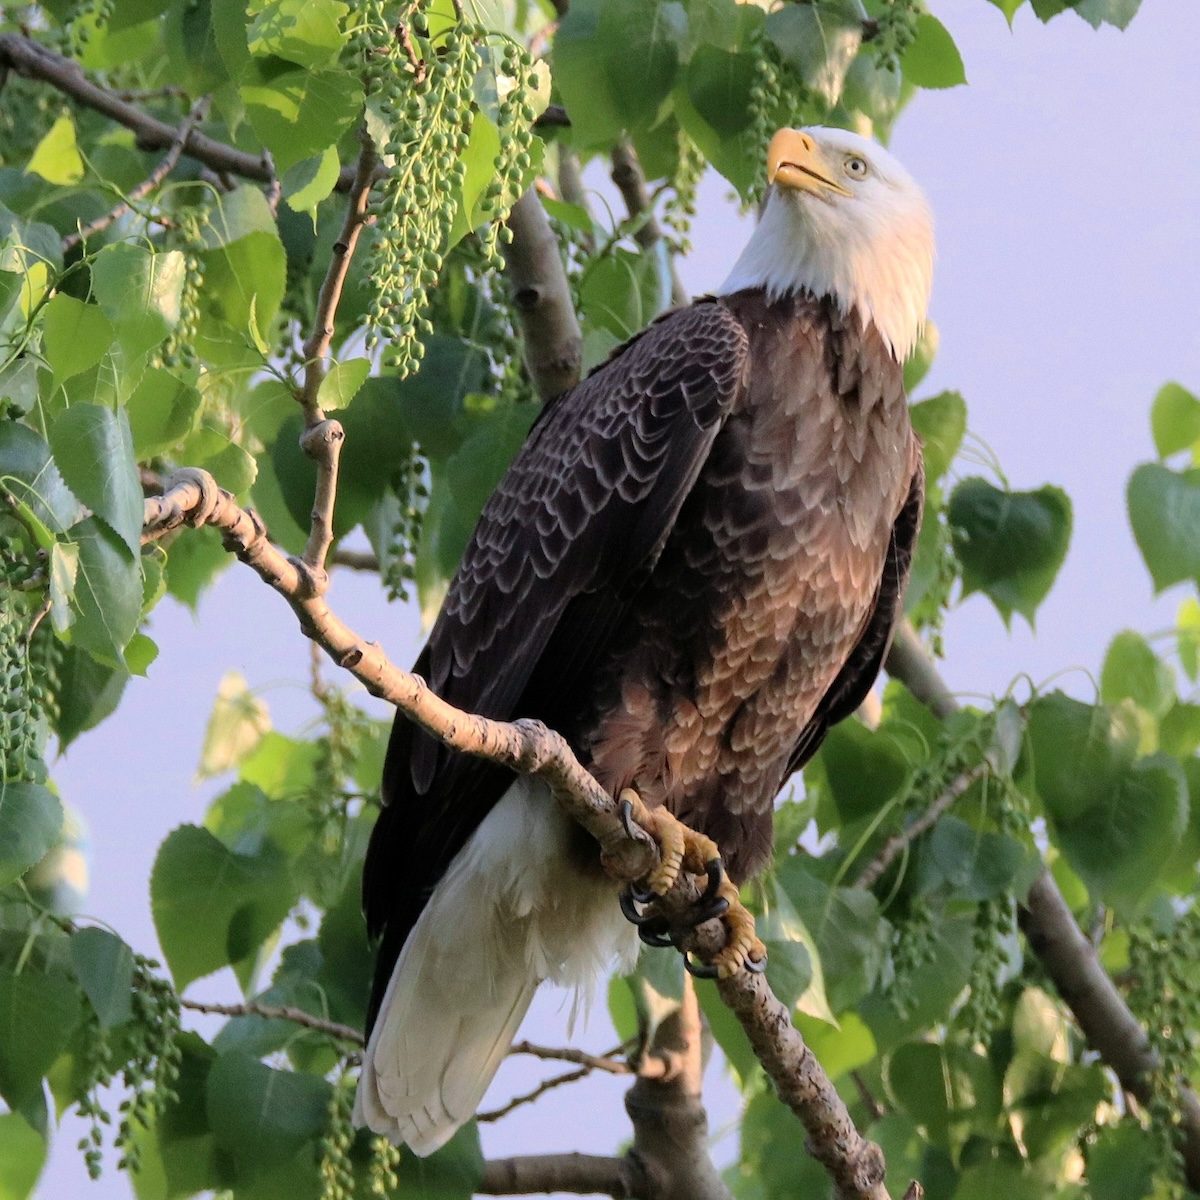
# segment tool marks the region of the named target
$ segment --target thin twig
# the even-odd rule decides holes
[[[190,134],[207,112],[210,98],[206,96],[197,100],[181,124],[167,153],[149,176],[129,191],[125,200],[108,212],[63,238],[63,250],[67,251],[79,245],[92,236],[106,229],[121,217],[132,210],[134,204],[158,188],[177,164]]]
[[[890,836],[884,843],[873,860],[860,872],[852,885],[857,888],[868,889],[876,883],[899,854],[911,843],[934,826],[945,812],[969,789],[972,784],[993,770],[993,764],[986,758],[959,776],[915,819],[904,829]]]
[[[377,572],[381,569],[378,557],[372,552],[357,551],[340,547],[333,551],[329,561],[334,565],[365,572]]]
[[[305,423],[300,445],[317,466],[317,478],[309,536],[302,560],[311,574],[311,586],[320,591],[329,585],[325,561],[334,536],[333,521],[340,456],[344,435],[341,423],[327,418],[320,404],[320,388],[327,375],[326,363],[335,330],[336,313],[359,236],[368,219],[368,204],[377,156],[374,145],[364,126],[360,133],[361,149],[343,228],[332,248],[330,262],[318,296],[312,330],[303,347],[305,365],[303,386],[297,398],[304,409]]]
[[[627,1075],[635,1073],[629,1063],[615,1057],[625,1048],[621,1044],[602,1055],[595,1055],[573,1048],[556,1048],[546,1047],[526,1041],[513,1043],[508,1053],[512,1055],[526,1055],[549,1061],[561,1061],[568,1062],[616,1075]]]
[[[250,1001],[233,1004],[206,1002],[180,997],[180,1007],[205,1014],[233,1017],[258,1017],[270,1020],[284,1020],[325,1034],[339,1040],[362,1046],[364,1042],[361,1032],[353,1027],[319,1017],[293,1006],[277,1006]]]
[[[478,1112],[475,1118],[478,1123],[489,1123],[497,1121],[518,1108],[533,1102],[549,1091],[584,1078],[592,1074],[592,1067],[584,1066],[572,1071],[547,1078],[531,1091],[514,1097],[500,1108]]]

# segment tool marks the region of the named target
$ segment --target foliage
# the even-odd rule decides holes
[[[320,402],[347,431],[334,533],[366,532],[391,597],[413,589],[426,617],[436,610],[478,510],[535,418],[535,391],[520,365],[515,313],[497,275],[504,216],[530,180],[630,145],[672,244],[647,236],[647,213],[600,218],[571,196],[541,198],[562,246],[590,365],[661,310],[671,297],[670,251],[684,248],[701,171],[715,167],[749,205],[762,192],[762,144],[780,123],[852,123],[885,137],[915,90],[961,85],[966,72],[948,31],[916,0],[755,5],[723,0],[575,0],[553,34],[539,5],[317,0],[51,0],[5,17],[174,129],[208,95],[204,134],[243,153],[259,174],[210,170],[188,155],[145,188],[163,152],[40,80],[9,74],[0,119],[0,675],[0,1196],[31,1195],[57,1112],[73,1106],[93,1123],[82,1150],[95,1171],[112,1141],[145,1199],[221,1191],[237,1197],[470,1196],[482,1165],[473,1126],[424,1164],[349,1128],[346,1043],[330,1032],[274,1016],[234,1015],[209,1042],[181,1029],[180,1000],[195,981],[230,966],[249,1000],[361,1027],[370,962],[356,897],[387,732],[318,680],[322,728],[304,739],[273,730],[264,703],[231,675],[216,700],[200,771],[228,782],[200,825],[176,828],[160,848],[149,888],[164,968],[67,906],[52,873],[70,838],[46,756],[104,721],[156,654],[144,620],[167,595],[192,606],[229,559],[213,539],[187,532],[163,548],[140,546],[142,494],[177,466],[201,466],[257,511],[285,549],[302,550],[312,505],[314,468],[298,447],[304,348],[344,215],[343,188],[366,137],[381,154],[365,251],[352,261]],[[1156,588],[1190,588],[1170,638],[1118,632],[1087,700],[1028,688],[941,718],[893,680],[877,727],[839,725],[778,813],[777,867],[750,890],[771,955],[769,977],[869,1135],[885,1148],[894,1195],[917,1176],[931,1198],[1173,1195],[1180,1185],[1174,1150],[1178,1087],[1195,1076],[1195,894],[1200,853],[1200,706],[1193,698],[1200,660],[1200,399],[1168,383],[1150,410],[1158,458],[1129,480],[1129,518]],[[946,607],[980,591],[1003,618],[1033,620],[1069,549],[1071,502],[1054,484],[959,472],[969,410],[959,394],[918,397],[912,417],[924,440],[929,501],[908,600],[910,617],[934,637]],[[1047,861],[1109,968],[1128,984],[1163,1064],[1153,1104],[1134,1112],[1081,1041],[1016,930],[1016,910]],[[707,992],[703,1006],[746,1102],[734,1192],[768,1200],[829,1193],[790,1116],[771,1095],[739,1029]],[[614,1022],[627,1033],[631,1006],[670,996],[676,969],[661,951],[613,1001]],[[1127,25],[1137,0],[1030,0],[1042,21],[1070,9],[1092,24]],[[914,391],[937,346],[929,336],[906,370]],[[873,876],[863,873],[898,835],[904,848]],[[925,829],[913,823],[957,786],[941,817]],[[1011,20],[1023,0],[991,0]],[[570,125],[544,119],[562,105]]]

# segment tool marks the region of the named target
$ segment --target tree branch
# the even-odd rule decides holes
[[[508,1051],[509,1055],[522,1055],[535,1057],[547,1061],[562,1061],[572,1063],[615,1075],[628,1075],[634,1073],[634,1069],[626,1062],[615,1057],[623,1048],[619,1046],[604,1055],[595,1055],[573,1048],[556,1048],[546,1047],[526,1041],[522,1041],[513,1044]]]
[[[564,1193],[584,1195],[607,1195],[619,1200],[647,1197],[645,1176],[636,1162],[628,1157],[617,1158],[577,1154],[535,1155],[487,1161],[484,1165],[483,1179],[475,1188],[480,1195],[500,1195]]]
[[[582,339],[557,241],[536,192],[531,187],[517,200],[506,221],[514,236],[511,244],[503,246],[511,294],[521,326],[527,367],[541,400],[549,400],[577,383],[582,366]]]
[[[564,739],[537,721],[522,719],[508,724],[461,711],[434,695],[422,679],[393,665],[377,643],[368,643],[341,621],[309,586],[309,572],[270,543],[261,520],[220,489],[207,472],[187,468],[172,476],[163,495],[145,499],[143,541],[151,541],[178,527],[211,525],[222,531],[225,545],[287,601],[305,633],[375,696],[390,703],[449,747],[543,780],[559,804],[598,841],[607,871],[616,879],[642,879],[658,858],[657,846],[645,831],[634,825],[627,833],[616,803],[576,758]],[[791,1023],[788,1010],[775,996],[763,975],[742,971],[718,983],[721,996],[738,1017],[782,1098],[801,1117],[810,1133],[810,1149],[834,1178],[840,1200],[887,1200],[881,1152],[857,1133],[836,1090]],[[724,928],[712,920],[692,937],[694,950],[707,959],[723,946]],[[680,911],[700,895],[696,880],[685,874],[664,902]]]
[[[592,1073],[592,1067],[584,1066],[571,1071],[544,1079],[534,1088],[528,1092],[515,1096],[504,1105],[496,1109],[477,1112],[475,1119],[481,1123],[491,1123],[499,1120],[521,1106],[534,1102],[547,1092],[564,1085],[581,1080]]]
[[[683,994],[678,1008],[657,1025],[648,1057],[673,1064],[674,1069],[654,1078],[640,1075],[625,1097],[625,1106],[634,1129],[633,1156],[640,1162],[647,1176],[648,1192],[656,1200],[730,1200],[730,1193],[709,1156],[707,1115],[701,1101],[702,1062],[702,1025],[695,987],[690,976],[685,976]]]
[[[326,364],[335,330],[335,319],[348,271],[361,231],[368,222],[368,205],[377,157],[374,145],[364,126],[360,131],[361,147],[343,227],[332,248],[330,262],[318,295],[312,330],[303,347],[305,362],[303,387],[297,397],[304,411],[305,425],[299,445],[317,465],[317,480],[309,536],[302,559],[312,574],[312,586],[321,591],[329,586],[325,563],[334,536],[333,517],[344,431],[339,421],[327,419],[320,403],[320,388],[327,375]]]
[[[75,232],[63,238],[63,250],[67,252],[107,228],[127,212],[131,211],[134,204],[159,187],[177,164],[189,135],[206,114],[210,97],[203,97],[195,103],[181,125],[167,153],[147,178],[130,190],[125,201]]]
[[[180,997],[179,1002],[182,1008],[201,1013],[234,1017],[256,1016],[267,1020],[284,1020],[326,1034],[330,1037],[362,1047],[364,1040],[361,1031],[349,1026],[319,1017],[294,1006],[277,1006],[250,1001],[233,1004],[206,1002]]]
[[[1144,1101],[1149,1095],[1157,1060],[1147,1036],[1098,959],[1094,946],[1084,935],[1049,870],[1043,868],[1018,912],[1019,926],[1087,1040],[1128,1091]],[[906,623],[899,632],[885,665],[888,673],[904,682],[915,695],[943,719],[960,707],[910,625]],[[1192,1090],[1180,1085],[1181,1149],[1188,1186],[1200,1191],[1200,1101]]]
[[[975,781],[992,771],[993,767],[990,760],[985,760],[959,776],[930,804],[926,810],[905,828],[887,839],[873,860],[862,870],[852,886],[866,890],[875,884],[894,860],[910,843],[933,827],[945,812],[964,794]]]
[[[611,178],[621,193],[630,218],[645,216],[632,236],[644,250],[651,252],[663,239],[662,231],[647,191],[645,177],[635,150],[628,141],[620,141],[613,150]],[[678,306],[689,304],[690,297],[677,272],[673,254],[667,249],[667,257],[671,279],[671,303]]]

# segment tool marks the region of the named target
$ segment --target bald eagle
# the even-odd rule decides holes
[[[438,694],[462,709],[499,719],[539,718],[561,734],[613,796],[628,787],[714,839],[735,882],[751,876],[771,854],[773,800],[785,779],[812,757],[830,726],[855,710],[878,675],[898,614],[923,506],[922,458],[905,405],[901,367],[924,322],[932,276],[932,221],[926,201],[906,171],[879,145],[845,130],[780,130],[768,148],[769,194],[759,224],[720,292],[661,316],[579,384],[547,404],[480,518],[416,668]],[[394,725],[384,770],[383,803],[364,866],[364,905],[370,934],[381,940],[355,1119],[424,1155],[435,1150],[472,1116],[542,981],[583,988],[637,948],[593,843],[559,810],[543,785],[445,748],[400,716]]]

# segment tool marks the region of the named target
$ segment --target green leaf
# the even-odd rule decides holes
[[[1160,389],[1156,396],[1151,409],[1151,425],[1157,453],[1164,458],[1179,451],[1191,448],[1200,438],[1200,400],[1176,382],[1169,382]]]
[[[267,0],[256,12],[246,31],[248,48],[255,57],[275,57],[312,69],[323,67],[335,60],[344,46],[341,25],[349,6],[336,0]]]
[[[839,0],[819,5],[790,5],[768,15],[765,26],[767,35],[774,44],[784,62],[793,67],[806,87],[820,97],[831,108],[840,100],[847,72],[857,54],[862,41],[862,26],[866,11],[854,0]]]
[[[73,404],[58,416],[50,430],[50,444],[62,475],[75,494],[116,532],[134,557],[139,554],[144,504],[129,424],[124,412],[90,404]]]
[[[178,324],[185,273],[185,256],[178,250],[155,253],[140,245],[122,242],[105,247],[96,257],[91,267],[93,291],[99,304],[113,325],[120,343],[129,356],[135,358],[162,342]]]
[[[962,58],[949,32],[937,18],[927,13],[921,13],[916,18],[914,38],[901,56],[900,65],[905,79],[922,88],[937,89],[953,87],[967,82]]]
[[[1029,716],[1029,748],[1036,791],[1046,810],[1053,838],[1074,870],[1103,898],[1121,901],[1134,900],[1152,884],[1168,864],[1188,821],[1188,788],[1179,764],[1162,754],[1135,761],[1137,731],[1117,724],[1119,714],[1102,707],[1092,707],[1056,693],[1035,701]]]
[[[806,770],[806,777],[822,784],[819,820],[824,830],[877,814],[907,784],[910,768],[904,752],[894,739],[885,733],[872,732],[859,722],[842,722],[831,730],[818,755]],[[830,812],[824,801],[827,794],[835,811]]]
[[[1174,675],[1169,666],[1157,656],[1143,637],[1135,632],[1127,630],[1116,635],[1107,651],[1101,673],[1100,689],[1102,699],[1109,705],[1128,699],[1155,717],[1163,717],[1175,701]]]
[[[655,255],[638,253],[619,248],[591,262],[580,282],[580,303],[587,321],[607,330],[622,340],[635,334],[653,319],[669,303],[669,287]]]
[[[0,1200],[24,1200],[32,1194],[45,1163],[48,1149],[45,1139],[18,1113],[0,1114]]]
[[[959,1046],[921,1042],[902,1045],[887,1059],[886,1072],[889,1092],[914,1121],[926,1130],[931,1141],[944,1146],[953,1145],[971,1129],[986,1130],[997,1120],[1002,1106],[1001,1084],[988,1058]]]
[[[285,172],[281,180],[282,197],[295,212],[315,212],[316,206],[330,195],[336,185],[340,171],[340,161],[336,146],[329,146],[318,154],[296,163]]]
[[[18,879],[23,873],[42,859],[55,843],[62,828],[63,814],[59,799],[43,785],[30,782],[0,780],[0,887],[4,887]]]
[[[80,504],[65,483],[46,442],[29,427],[15,422],[3,421],[0,425],[0,488],[11,495],[18,505],[47,531],[43,549],[48,547],[54,536],[62,533],[75,522],[80,513]]]
[[[185,824],[172,832],[159,849],[151,877],[151,899],[156,931],[177,987],[182,991],[189,983],[224,966],[245,961],[281,923],[295,899],[295,888],[282,855],[268,846],[257,856],[234,854],[205,829]]]
[[[1040,869],[1040,859],[1031,859],[1024,846],[1014,838],[992,832],[981,832],[957,817],[945,814],[918,844],[915,867],[915,889],[918,894],[926,894],[946,887],[958,897],[973,901],[996,898],[1011,890],[1022,896]],[[1020,887],[1013,884],[1023,874]]]
[[[477,1127],[473,1121],[458,1131],[444,1147],[428,1158],[420,1158],[413,1154],[403,1154],[397,1174],[400,1180],[398,1194],[413,1200],[471,1200],[483,1178],[483,1160]]]
[[[61,291],[51,299],[44,309],[43,320],[44,349],[47,360],[54,371],[55,381],[59,384],[97,364],[109,349],[114,339],[114,330],[103,310],[98,305],[86,304]]]
[[[92,1006],[103,1029],[109,1029],[122,1024],[133,1016],[132,996],[134,965],[133,952],[123,940],[109,931],[96,927],[84,927],[76,931],[70,938],[71,958],[76,977]]]
[[[210,585],[216,575],[230,566],[234,559],[224,548],[216,531],[207,528],[198,530],[186,537],[180,538],[171,546],[167,561],[167,587],[170,594],[194,610],[204,588]]]
[[[1188,678],[1194,682],[1200,674],[1200,604],[1195,597],[1188,597],[1181,604],[1176,617],[1177,628],[1178,652],[1181,665]]]
[[[953,1200],[1045,1200],[1046,1192],[1042,1183],[1031,1173],[1025,1170],[1019,1161],[994,1157],[979,1164],[972,1165],[962,1173]]]
[[[12,1109],[18,1109],[38,1095],[42,1078],[67,1043],[80,1017],[81,1003],[79,992],[65,976],[27,969],[18,974],[0,972],[0,1095]]]
[[[202,778],[220,774],[237,766],[256,748],[272,726],[266,703],[249,689],[244,677],[238,671],[229,671],[221,678],[216,699],[206,729],[198,774]]]
[[[1001,10],[1011,28],[1015,14],[1026,0],[989,0],[992,4]]]
[[[58,185],[70,185],[78,182],[84,177],[85,167],[77,145],[75,125],[72,117],[65,113],[57,118],[46,134],[42,137],[25,169],[27,173],[37,174],[50,183]]]
[[[330,1086],[324,1079],[291,1071],[273,1069],[238,1051],[221,1054],[209,1070],[206,1099],[207,1118],[218,1146],[230,1153],[251,1178],[288,1161],[308,1142],[315,1140],[326,1128]]]
[[[147,369],[128,401],[126,409],[136,458],[140,461],[165,453],[191,432],[201,401],[200,393],[195,387],[163,368],[152,367]]]
[[[927,483],[939,479],[949,468],[961,445],[967,427],[967,411],[965,402],[958,392],[944,392],[911,406],[910,414],[913,427],[922,440]]]
[[[1094,28],[1098,29],[1101,24],[1109,24],[1123,30],[1129,25],[1139,10],[1142,0],[1074,0],[1070,7]]]
[[[1111,1090],[1100,1064],[1082,1065],[1065,1063],[1035,1052],[1024,1050],[1013,1057],[1004,1075],[1004,1099],[1009,1111],[1019,1114],[1020,1142],[1030,1158],[1039,1159],[1075,1144],[1081,1128],[1095,1120],[1097,1107],[1111,1096]]]
[[[79,548],[75,543],[56,541],[50,548],[49,593],[51,605],[50,614],[53,628],[61,634],[66,632],[74,620],[73,600],[79,565]]]
[[[963,595],[982,590],[993,602],[1007,623],[1013,611],[1021,613],[1032,625],[1037,608],[1048,593],[1066,555],[1072,524],[1072,505],[1062,489],[1048,485],[1031,492],[1002,491],[977,476],[960,482],[949,498],[947,514],[952,530],[955,551],[963,569]]]
[[[270,150],[280,173],[336,144],[352,126],[361,109],[362,101],[361,84],[354,75],[338,70],[311,70],[303,69],[272,76],[260,83],[244,83],[240,89],[247,116],[256,133]]]
[[[257,476],[257,461],[216,425],[205,423],[190,436],[181,453],[185,461],[209,471],[221,486],[235,495],[241,495],[249,489]]]
[[[1127,1119],[1117,1124],[1101,1128],[1088,1149],[1088,1182],[1092,1200],[1143,1200],[1153,1194],[1160,1158],[1152,1133],[1142,1128],[1133,1120]]]
[[[371,363],[367,358],[355,358],[332,364],[318,391],[318,404],[327,411],[335,411],[346,407],[354,397],[370,373]]]
[[[94,727],[115,710],[129,677],[123,664],[119,667],[102,664],[80,648],[67,647],[60,670],[59,713],[56,725],[61,747],[65,749],[79,734]]]
[[[1134,535],[1151,575],[1156,593],[1182,580],[1193,579],[1200,585],[1200,468],[1176,472],[1156,463],[1140,465],[1131,476],[1127,491],[1127,504]]]
[[[134,634],[141,614],[142,576],[137,559],[132,556],[124,542],[103,522],[94,516],[70,528],[70,536],[79,546],[79,565],[75,589],[77,617],[72,627],[72,640],[109,666],[123,666],[123,650]]]

